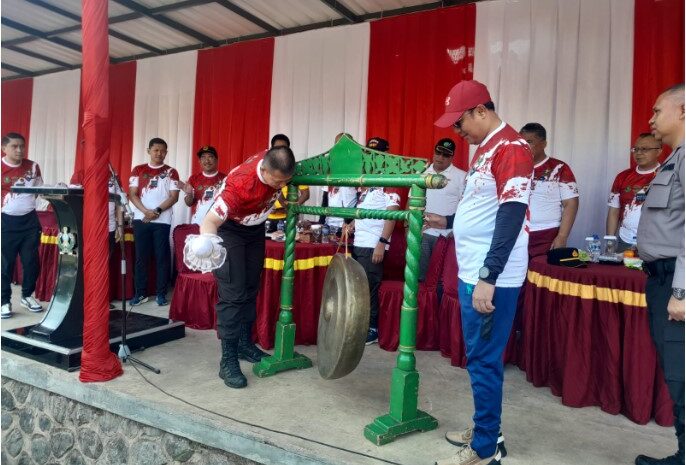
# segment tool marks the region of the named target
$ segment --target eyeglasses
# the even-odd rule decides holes
[[[449,158],[453,156],[455,154],[451,153],[448,153],[438,149],[436,150],[435,151],[435,155],[439,155],[445,158]]]
[[[453,125],[454,128],[458,130],[461,130],[462,121],[467,114],[472,112],[476,107],[470,109],[465,111],[462,115]]]
[[[662,148],[660,147],[632,147],[630,151],[632,152],[630,153],[645,153],[652,150],[658,150]]]

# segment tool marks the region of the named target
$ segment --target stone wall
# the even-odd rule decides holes
[[[80,465],[92,464],[103,465],[131,464],[138,465],[186,464],[191,465],[251,465],[257,463],[247,459],[195,443],[186,439],[74,401],[59,395],[2,377],[1,408],[2,449],[0,459],[2,464],[34,465],[57,464]]]

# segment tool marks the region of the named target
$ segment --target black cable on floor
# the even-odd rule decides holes
[[[311,443],[320,445],[341,451],[376,460],[393,465],[405,465],[400,463],[388,460],[378,457],[349,449],[344,448],[331,444],[294,434],[274,429],[237,419],[233,417],[212,411],[201,406],[195,404],[168,392],[151,381],[139,370],[135,363],[131,363],[140,376],[150,385],[162,393],[185,404],[203,411],[244,425],[295,438]]]

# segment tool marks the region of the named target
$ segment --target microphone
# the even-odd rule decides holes
[[[114,182],[119,190],[120,204],[124,210],[124,215],[126,220],[129,221],[133,220],[134,215],[129,203],[128,199],[120,183],[116,173],[113,167],[109,161],[108,166]]]

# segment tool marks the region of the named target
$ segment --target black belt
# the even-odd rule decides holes
[[[643,262],[643,270],[648,276],[653,277],[657,277],[661,279],[661,282],[664,282],[665,278],[674,274],[675,270],[676,258],[668,258],[664,259],[660,259],[650,262]]]

